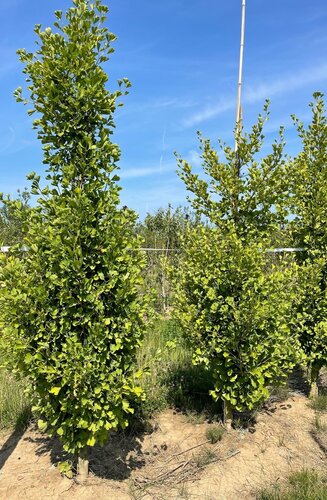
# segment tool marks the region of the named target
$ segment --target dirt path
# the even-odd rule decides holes
[[[254,498],[254,493],[259,487],[267,486],[280,478],[284,478],[292,471],[303,467],[321,469],[326,465],[326,456],[310,433],[315,412],[307,406],[308,401],[303,395],[294,395],[285,402],[271,406],[269,411],[260,413],[253,433],[242,430],[234,430],[224,436],[222,441],[216,445],[205,444],[205,432],[209,424],[192,424],[185,416],[172,411],[167,411],[158,416],[155,431],[140,438],[128,436],[117,436],[104,448],[94,451],[91,462],[92,475],[84,486],[61,476],[53,462],[57,462],[60,452],[54,445],[31,427],[21,438],[8,456],[8,448],[0,451],[0,461],[4,462],[0,475],[0,498],[5,500],[18,499],[30,500],[99,499],[171,499],[194,498],[209,500],[230,500]]]

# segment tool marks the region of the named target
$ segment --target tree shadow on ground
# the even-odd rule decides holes
[[[209,421],[221,420],[223,415],[222,405],[221,401],[216,402],[208,392],[213,389],[214,385],[212,374],[202,366],[196,366],[190,365],[179,368],[168,374],[165,380],[165,384],[168,388],[168,393],[167,398],[170,405],[178,411],[185,413],[193,413],[198,415]]]
[[[11,455],[15,449],[22,436],[24,432],[25,431],[20,431],[14,430],[10,435],[5,442],[1,447],[0,452],[0,470],[2,469],[8,459]]]
[[[181,368],[169,374],[165,379],[165,384],[169,387],[168,396],[168,401],[173,408],[186,414],[191,412],[203,418],[209,422],[220,420],[223,418],[223,406],[222,401],[215,402],[208,392],[214,387],[214,381],[211,373],[203,367],[190,365]],[[288,398],[291,391],[298,392],[308,396],[310,391],[310,385],[308,382],[305,371],[302,367],[296,367],[289,376],[285,386],[271,387],[273,396],[264,405],[268,405],[273,401],[282,401]],[[254,425],[256,421],[256,413],[263,405],[260,405],[252,411],[238,412],[234,411],[234,423],[236,427],[248,428]],[[322,393],[327,386],[327,370],[325,380],[326,384],[323,384],[320,376],[319,385]]]
[[[0,470],[2,469],[6,462],[13,452],[24,433],[31,418],[31,412],[29,407],[25,407],[21,412],[18,417],[15,423],[14,429],[3,444],[0,449]]]
[[[142,442],[144,438],[144,433],[124,430],[114,433],[110,436],[106,445],[102,446],[89,447],[89,469],[95,476],[104,479],[122,481],[128,478],[134,470],[142,468],[146,463],[146,456],[142,451]],[[46,454],[50,455],[51,463],[55,465],[63,461],[69,461],[72,465],[73,470],[76,470],[77,461],[75,457],[64,451],[60,441],[56,438],[50,438],[46,436],[34,437],[36,438],[26,437],[27,440],[37,445],[35,453],[39,456]],[[147,428],[147,434],[150,428]]]
[[[297,366],[297,368],[296,366],[290,375],[289,374],[287,385],[290,390],[295,392],[299,392],[307,396],[309,396],[310,390],[310,385],[307,378],[304,368]]]

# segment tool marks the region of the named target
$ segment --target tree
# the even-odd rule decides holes
[[[327,203],[327,123],[323,95],[316,92],[314,101],[311,105],[312,111],[312,121],[307,128],[294,117],[296,126],[304,148],[291,163],[289,171],[290,185],[290,211],[294,215],[291,225],[294,244],[304,250],[296,255],[299,265],[299,284],[295,304],[297,315],[295,319],[295,330],[300,336],[300,340],[306,356],[310,373],[311,391],[313,397],[317,392],[317,380],[321,367],[327,363],[327,292],[326,288],[327,268],[327,215],[326,211]]]
[[[283,151],[284,141],[281,129],[280,140],[272,144],[272,152],[261,160],[257,159],[263,143],[263,125],[266,117],[259,116],[259,120],[248,135],[236,129],[237,152],[228,146],[220,144],[226,161],[221,161],[209,141],[200,137],[201,149],[204,171],[208,180],[201,179],[187,162],[179,158],[180,177],[184,180],[186,187],[193,195],[190,201],[196,213],[207,218],[208,226],[188,231],[182,242],[182,256],[180,268],[171,272],[175,286],[175,313],[187,338],[193,346],[193,360],[195,364],[201,363],[214,372],[215,384],[211,392],[214,398],[224,400],[225,418],[229,424],[233,409],[241,411],[253,408],[268,395],[267,386],[273,382],[281,381],[294,366],[298,347],[296,341],[289,334],[288,320],[290,314],[293,278],[289,269],[274,266],[265,251],[286,217],[285,201],[287,197],[285,173],[286,165]]]
[[[36,26],[39,48],[34,54],[21,49],[18,53],[25,66],[31,105],[30,114],[37,113],[34,125],[44,149],[44,162],[47,166],[47,186],[40,188],[40,177],[33,172],[29,177],[32,182],[32,193],[39,195],[37,206],[31,210],[24,226],[24,243],[30,248],[23,259],[17,251],[4,260],[1,270],[1,312],[3,328],[2,342],[10,362],[29,379],[35,399],[35,410],[39,416],[39,428],[59,436],[66,451],[79,455],[79,468],[83,478],[87,473],[87,447],[107,441],[109,431],[128,425],[128,414],[134,412],[129,402],[142,395],[133,372],[135,355],[143,336],[148,299],[138,292],[143,283],[142,272],[144,258],[139,250],[141,239],[135,236],[135,213],[127,208],[119,208],[119,178],[115,173],[121,150],[110,140],[114,125],[113,116],[119,98],[130,84],[127,79],[120,81],[118,91],[110,92],[105,88],[108,78],[101,65],[108,60],[115,37],[104,25],[108,8],[99,1],[75,0],[64,17],[61,11],[56,11],[55,31]],[[16,99],[24,102],[21,89],[17,89]]]
[[[23,221],[19,218],[17,216],[11,206],[10,203],[6,203],[6,200],[10,201],[10,198],[7,197],[4,203],[1,204],[0,209],[0,244],[7,246],[13,245],[18,243],[22,241],[22,227]],[[21,211],[28,210],[29,208],[29,201],[30,197],[27,191],[25,190],[21,192],[18,190],[18,197],[17,201],[21,204]]]
[[[142,235],[146,247],[158,248],[171,250],[172,249],[179,249],[180,245],[180,238],[189,226],[195,226],[201,222],[199,217],[198,217],[187,207],[178,206],[175,210],[170,204],[167,208],[158,208],[153,214],[149,213],[145,216],[144,221],[139,223],[137,227],[138,233]]]
[[[143,237],[145,248],[151,249],[147,251],[146,285],[155,291],[156,303],[157,310],[161,312],[166,313],[172,301],[170,281],[165,270],[167,264],[175,267],[179,266],[180,248],[180,239],[188,227],[194,227],[200,223],[200,218],[196,216],[188,207],[178,207],[175,209],[170,205],[166,208],[159,208],[153,214],[148,213],[142,222],[137,225],[137,233]]]

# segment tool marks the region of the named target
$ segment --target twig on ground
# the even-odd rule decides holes
[[[235,451],[228,455],[223,457],[218,457],[215,459],[211,460],[209,464],[221,461],[227,460],[239,454],[240,452],[240,450],[235,450]],[[202,468],[206,467],[204,466],[200,467]]]
[[[171,458],[173,458],[181,455],[190,451],[206,444],[208,444],[212,441],[208,440],[206,440],[206,441],[194,446],[187,449],[183,451],[172,455]]]
[[[177,465],[177,466],[170,470],[165,472],[165,473],[160,474],[157,476],[157,480],[163,479],[163,478],[172,474],[182,467],[185,467],[189,462],[190,461],[186,461]]]

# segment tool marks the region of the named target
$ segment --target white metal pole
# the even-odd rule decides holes
[[[243,63],[244,46],[245,32],[245,22],[246,4],[246,0],[242,0],[242,10],[241,33],[240,51],[239,66],[238,86],[237,99],[237,104],[236,123],[236,127],[238,133],[241,129],[242,123],[242,108],[241,104],[242,90]],[[238,144],[236,139],[235,144],[235,151],[237,151]]]

